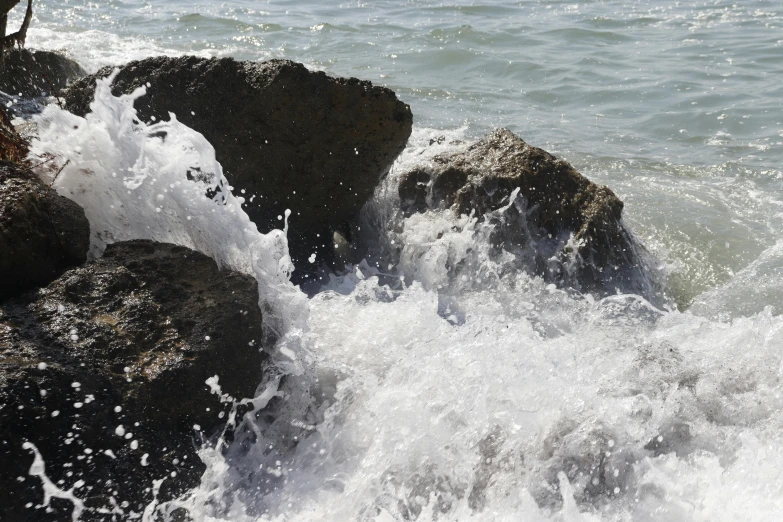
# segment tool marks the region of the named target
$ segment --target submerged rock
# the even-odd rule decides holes
[[[506,129],[499,129],[471,145],[464,146],[455,153],[435,156],[432,161],[405,173],[400,177],[399,192],[402,212],[407,216],[433,209],[450,209],[459,215],[470,214],[494,226],[490,239],[495,249],[517,254],[521,263],[549,280],[567,283],[581,290],[613,293],[617,290],[636,293],[649,297],[656,293],[649,280],[648,255],[622,222],[623,203],[608,187],[596,185],[578,172],[569,164],[541,149],[529,145]]]
[[[69,520],[72,502],[54,499],[51,512],[41,505],[44,498],[40,478],[27,475],[34,456],[21,445],[31,441],[44,457],[47,475],[62,491],[72,491],[87,507],[80,520],[127,520],[142,512],[153,499],[153,480],[165,479],[156,499],[168,500],[198,484],[204,466],[195,454],[203,436],[221,424],[225,408],[205,381],[217,375],[222,392],[238,398],[252,397],[263,373],[266,355],[259,351],[262,334],[256,282],[249,276],[219,269],[212,259],[186,248],[142,240],[110,245],[102,258],[67,272],[47,287],[0,304],[0,419],[0,504],[8,520]]]
[[[49,283],[67,268],[84,263],[89,245],[89,224],[81,207],[72,201],[61,196],[41,182],[30,170],[24,159],[27,152],[26,143],[17,135],[4,114],[0,111],[0,227],[0,300],[27,289]]]
[[[58,52],[26,49],[13,49],[6,54],[4,70],[0,76],[0,90],[10,96],[28,98],[57,95],[66,88],[69,83],[87,74],[85,70],[75,61]]]
[[[170,111],[182,122],[203,134],[214,147],[235,194],[246,198],[245,210],[262,232],[283,226],[282,217],[286,209],[292,210],[289,240],[294,262],[299,270],[317,266],[306,261],[315,252],[319,261],[334,259],[331,241],[334,231],[342,231],[373,193],[376,186],[404,147],[411,132],[412,118],[409,106],[399,101],[392,91],[357,79],[332,78],[321,72],[311,72],[300,64],[283,60],[273,60],[261,63],[236,61],[232,59],[172,58],[160,57],[129,63],[122,68],[114,83],[114,94],[127,93],[148,84],[148,94],[136,103],[141,119],[168,119]],[[96,79],[110,75],[113,69],[106,68],[73,84],[66,95],[67,109],[79,115],[87,114],[94,93]]]

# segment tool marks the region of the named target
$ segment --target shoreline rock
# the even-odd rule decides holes
[[[456,152],[435,156],[432,161],[402,174],[398,188],[402,214],[407,216],[433,209],[452,209],[457,215],[470,214],[495,226],[490,238],[493,248],[515,253],[528,269],[550,281],[564,283],[581,291],[596,291],[600,293],[633,292],[655,300],[662,297],[650,280],[649,254],[622,222],[623,203],[608,187],[596,185],[578,172],[567,162],[526,143],[507,129],[497,129],[477,142],[463,147]],[[501,219],[492,213],[510,204],[510,195],[518,189],[518,196]]]
[[[72,508],[70,501],[54,500],[51,513],[40,507],[43,497],[40,479],[27,475],[34,456],[21,448],[24,441],[34,443],[45,461],[47,476],[65,492],[77,484],[74,494],[85,502],[84,521],[112,520],[112,516],[96,510],[119,508],[127,519],[132,511],[139,514],[152,499],[152,481],[165,478],[157,499],[167,501],[198,485],[204,466],[195,454],[201,440],[226,421],[221,418],[227,406],[212,394],[206,380],[218,374],[222,393],[238,398],[252,397],[264,371],[267,355],[261,351],[262,325],[256,282],[249,276],[219,269],[213,260],[188,248],[145,241],[133,241],[109,245],[104,257],[67,272],[47,287],[0,304],[0,458],[4,470],[0,477],[0,504],[9,520],[65,520]]]
[[[122,67],[112,87],[115,95],[131,92],[139,87],[149,85],[147,94],[136,103],[139,115],[144,121],[169,119],[169,112],[175,113],[178,120],[202,133],[214,147],[235,194],[245,197],[244,209],[262,232],[283,226],[282,217],[286,209],[291,209],[289,244],[299,280],[308,272],[313,276],[320,261],[332,263],[335,258],[332,242],[333,232],[347,234],[352,221],[406,144],[412,128],[412,115],[409,106],[401,102],[391,90],[353,78],[333,78],[322,72],[312,72],[300,64],[284,60],[271,60],[263,63],[237,61],[230,58],[208,59],[194,57],[172,58],[161,57],[132,62]],[[114,68],[105,68],[71,85],[66,95],[67,109],[78,115],[86,115],[94,93],[96,79],[108,76]],[[317,264],[307,260],[316,253]]]

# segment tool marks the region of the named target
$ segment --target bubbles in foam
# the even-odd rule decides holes
[[[55,151],[60,165],[70,160],[54,183],[58,191],[82,203],[92,224],[94,256],[109,242],[141,237],[184,244],[213,256],[223,265],[257,276],[263,301],[271,302],[279,315],[280,341],[272,358],[280,374],[265,384],[256,398],[240,401],[263,415],[232,410],[227,418],[236,436],[199,452],[208,467],[200,488],[167,505],[150,504],[144,514],[148,519],[184,506],[196,520],[250,521],[267,520],[695,520],[772,519],[781,511],[782,465],[780,370],[783,360],[783,320],[768,309],[730,318],[659,310],[638,296],[618,295],[600,299],[559,288],[521,272],[498,271],[492,261],[480,255],[481,239],[470,220],[453,230],[455,216],[435,213],[408,218],[395,241],[401,241],[400,272],[409,275],[404,282],[367,265],[341,278],[306,304],[285,277],[290,267],[284,233],[257,234],[229,190],[209,200],[205,191],[227,186],[208,142],[175,120],[149,125],[135,120],[132,102],[143,90],[125,98],[112,98],[106,81],[100,84],[92,114],[81,120],[51,107],[38,119],[42,134],[35,151]],[[383,225],[394,205],[389,187],[381,187],[368,220]],[[465,259],[471,249],[474,264],[454,279],[446,265]],[[734,291],[727,286],[710,297],[712,303],[724,301]],[[402,162],[423,145],[415,140]],[[207,383],[220,396],[217,378]]]
[[[310,330],[304,334],[313,371],[290,375],[282,388],[284,400],[266,411],[275,419],[246,419],[245,433],[227,452],[231,465],[219,454],[202,454],[211,465],[200,495],[220,495],[221,504],[189,503],[196,518],[226,520],[540,520],[725,520],[774,517],[783,502],[769,490],[783,487],[783,478],[777,472],[777,459],[783,452],[779,396],[783,321],[769,310],[729,321],[656,308],[639,296],[617,295],[599,299],[565,290],[521,272],[500,272],[488,258],[475,257],[475,267],[452,279],[446,267],[450,257],[482,248],[468,221],[460,233],[451,229],[454,217],[432,213],[405,221],[400,269],[410,271],[410,284],[395,283],[366,264],[360,270],[332,280],[328,288],[310,300]],[[310,380],[316,419],[305,419],[297,405],[285,406]],[[299,429],[287,432],[296,443],[281,443],[280,419]],[[380,188],[375,215],[389,202]],[[752,499],[732,504],[730,490]],[[248,433],[258,440],[247,452]],[[406,257],[409,245],[419,250]]]

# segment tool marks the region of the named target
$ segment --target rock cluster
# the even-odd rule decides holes
[[[186,248],[140,240],[110,245],[102,258],[85,264],[89,245],[89,224],[82,209],[36,177],[26,158],[27,144],[17,133],[5,113],[0,108],[0,464],[0,503],[3,520],[67,520],[75,507],[71,501],[55,498],[47,506],[41,480],[28,474],[34,461],[33,446],[45,461],[47,478],[63,492],[70,492],[85,505],[80,520],[119,520],[139,515],[153,499],[153,481],[166,478],[155,498],[168,501],[198,484],[204,467],[195,451],[224,423],[225,406],[212,392],[215,384],[229,397],[253,397],[266,363],[256,280],[248,276],[219,269],[212,259]]]
[[[334,257],[331,239],[335,231],[343,231],[372,194],[379,181],[405,146],[412,129],[412,116],[409,106],[398,100],[393,91],[356,79],[333,78],[290,61],[244,62],[231,59],[174,58],[160,57],[130,63],[122,67],[113,85],[114,94],[129,93],[139,87],[148,85],[147,94],[135,104],[144,121],[168,119],[171,112],[182,122],[203,134],[214,147],[235,194],[246,197],[245,210],[262,232],[283,226],[281,219],[286,209],[292,209],[289,239],[293,261],[300,273],[314,266],[306,260],[315,252],[319,260],[332,261]],[[96,79],[110,75],[113,69],[106,68],[77,82],[68,90],[66,101],[67,109],[79,115],[87,114],[94,92]]]
[[[273,369],[262,346],[264,335],[256,280],[218,267],[212,259],[183,247],[140,240],[109,245],[103,257],[87,262],[90,227],[81,208],[40,181],[26,161],[27,146],[0,107],[0,470],[0,519],[42,521],[67,520],[75,505],[58,497],[45,506],[41,479],[28,474],[36,449],[45,458],[47,476],[62,497],[73,494],[84,506],[81,521],[138,519],[153,499],[168,501],[198,484],[204,468],[196,452],[224,423],[225,404],[213,391],[237,398],[253,397],[259,382]],[[123,65],[113,85],[115,95],[146,86],[148,93],[136,103],[141,120],[169,119],[169,112],[204,135],[214,147],[235,194],[245,198],[244,208],[261,231],[281,227],[286,208],[292,210],[288,242],[300,279],[313,274],[312,254],[328,264],[351,259],[351,224],[405,146],[413,125],[411,111],[391,90],[355,79],[333,78],[284,59],[260,63],[218,59],[160,57]],[[443,208],[471,215],[495,227],[490,237],[492,248],[532,259],[531,269],[549,279],[589,291],[610,292],[619,289],[647,295],[645,252],[622,223],[623,204],[610,189],[592,183],[565,162],[501,129],[478,141],[403,174],[399,187],[402,216]],[[29,97],[61,89],[82,70],[59,55],[22,52],[10,55],[0,88]],[[108,68],[73,83],[66,93],[66,108],[81,116],[89,112],[96,80],[113,72]],[[479,507],[493,470],[477,469],[481,487],[472,492],[470,502]],[[491,456],[496,451],[491,439],[481,451]]]

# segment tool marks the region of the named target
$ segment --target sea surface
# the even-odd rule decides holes
[[[447,279],[443,259],[464,256],[480,235],[468,228],[449,234],[457,217],[432,214],[407,219],[396,240],[410,250],[389,271],[412,276],[414,283],[392,287],[366,273],[335,278],[329,287],[294,310],[281,345],[280,363],[290,375],[286,397],[307,390],[315,402],[290,406],[290,425],[308,424],[308,433],[297,449],[273,454],[253,450],[226,462],[221,454],[204,452],[212,470],[200,489],[182,501],[197,520],[558,520],[565,521],[632,520],[783,520],[783,205],[783,2],[768,0],[427,1],[423,0],[334,1],[326,0],[126,1],[38,0],[27,46],[65,51],[90,71],[153,55],[231,56],[242,60],[292,59],[333,75],[359,77],[390,88],[413,109],[414,133],[393,174],[427,156],[429,140],[440,135],[470,141],[497,127],[507,127],[528,142],[566,159],[592,180],[610,186],[625,203],[624,220],[657,259],[670,303],[659,309],[637,296],[594,297],[556,288],[528,274],[494,279],[490,260],[478,257],[470,285]],[[388,215],[394,208],[394,174],[372,204],[377,215]],[[59,191],[78,181],[65,173]],[[250,479],[258,469],[270,470],[264,480]]]

